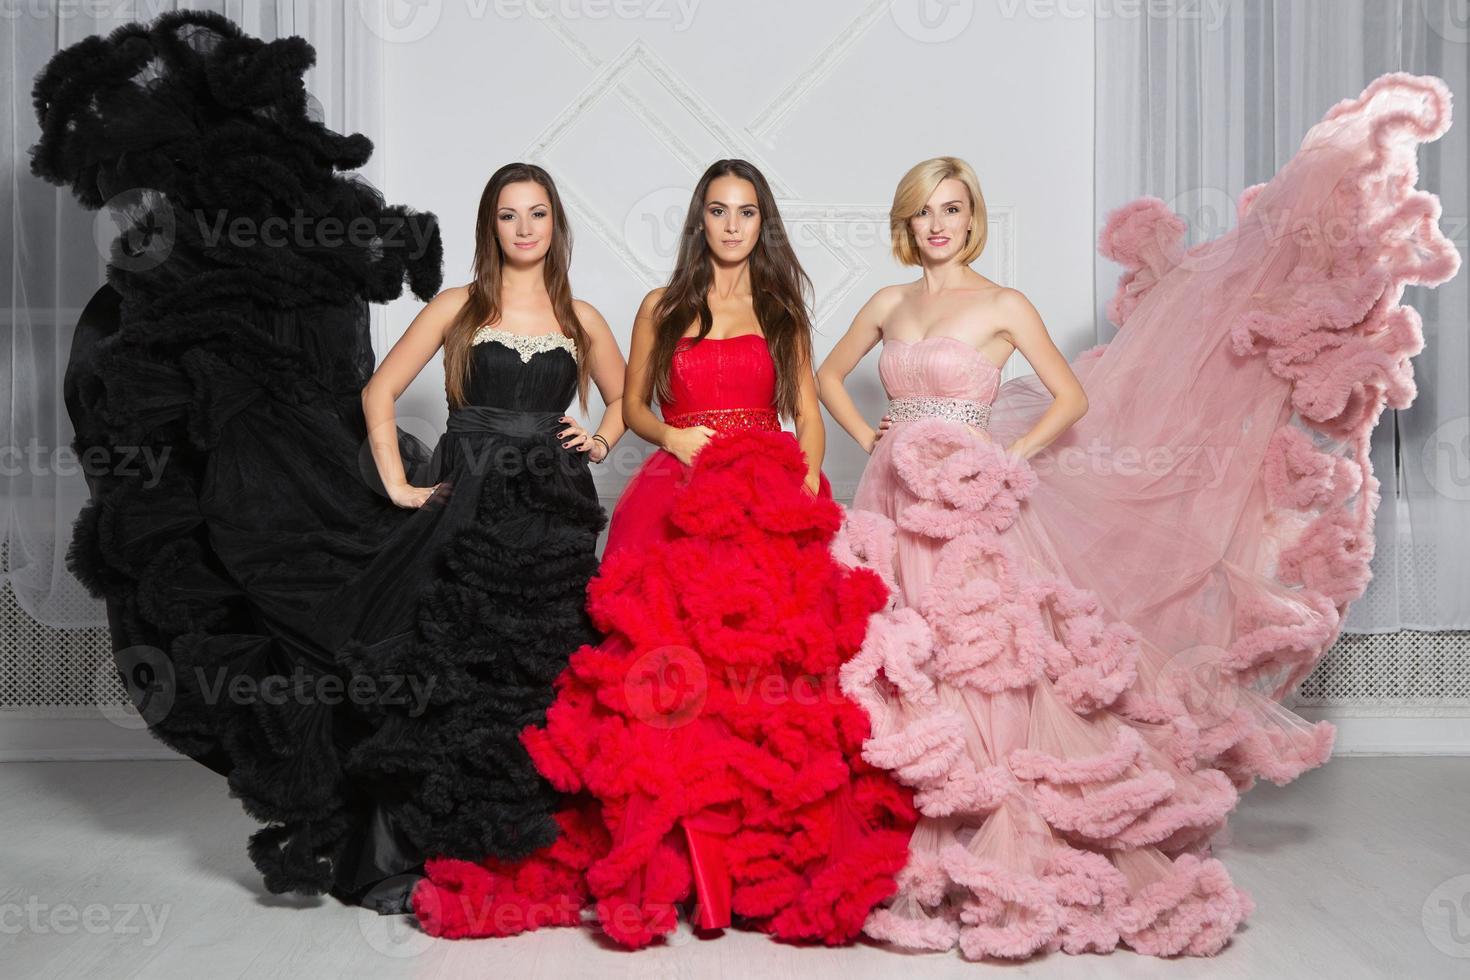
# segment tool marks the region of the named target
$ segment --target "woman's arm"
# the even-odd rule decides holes
[[[821,468],[825,451],[825,427],[821,417],[821,404],[818,396],[817,385],[809,360],[804,358],[799,365],[798,402],[794,421],[798,443],[805,455],[807,466],[806,487],[815,496],[820,490]]]
[[[856,366],[881,339],[881,324],[898,298],[895,287],[885,287],[874,295],[856,315],[848,331],[824,360],[816,374],[816,387],[821,402],[839,425],[853,437],[866,452],[871,453],[879,434],[863,417],[844,385],[845,379]]]
[[[645,440],[669,452],[686,465],[692,465],[694,457],[716,431],[706,426],[678,428],[666,424],[654,414],[651,408],[652,388],[651,355],[654,339],[653,312],[664,289],[660,288],[649,292],[645,297],[636,316],[631,339],[622,406],[623,419],[627,426]]]
[[[432,488],[416,488],[408,485],[399,448],[394,405],[397,399],[442,346],[447,329],[466,301],[466,287],[453,287],[439,293],[421,310],[363,388],[361,398],[371,449],[380,478],[392,501],[399,506],[413,508],[420,506],[432,493]]]
[[[999,333],[1016,346],[1055,399],[1032,428],[1006,448],[1025,459],[1031,458],[1068,430],[1087,413],[1088,401],[1082,386],[1065,357],[1055,345],[1035,308],[1021,292],[1007,287],[995,300],[995,316],[1002,325]]]
[[[596,308],[580,300],[574,300],[574,309],[590,341],[589,360],[589,373],[604,402],[605,408],[600,424],[594,433],[578,440],[577,448],[586,448],[598,462],[604,459],[626,431],[622,408],[625,381],[626,363],[608,324]],[[594,444],[594,436],[601,436],[607,445],[600,449]]]

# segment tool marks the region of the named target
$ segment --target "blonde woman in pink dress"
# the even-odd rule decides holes
[[[819,392],[832,417],[871,453],[837,550],[846,561],[871,565],[887,580],[894,598],[871,622],[862,651],[842,668],[842,690],[865,706],[873,726],[863,756],[914,788],[919,821],[897,895],[867,919],[869,936],[913,949],[954,949],[971,959],[1028,957],[1048,951],[1210,955],[1222,949],[1254,906],[1210,848],[1242,793],[1260,777],[1283,784],[1329,757],[1333,726],[1306,723],[1280,704],[1335,642],[1347,606],[1368,584],[1378,486],[1368,461],[1369,435],[1384,407],[1405,408],[1414,395],[1410,358],[1424,346],[1417,313],[1399,302],[1405,284],[1436,285],[1456,274],[1459,255],[1438,229],[1438,199],[1415,188],[1417,144],[1440,137],[1449,126],[1449,91],[1439,79],[1389,74],[1331,110],[1276,177],[1243,193],[1234,230],[1186,250],[1183,222],[1150,197],[1114,211],[1101,236],[1101,251],[1126,269],[1107,312],[1122,332],[1067,362],[1026,297],[969,269],[985,245],[986,207],[973,169],[953,157],[921,162],[900,181],[891,215],[894,255],[923,276],[876,293],[818,371]],[[843,379],[881,341],[880,374],[891,404],[875,429],[844,390]],[[1036,373],[1001,383],[1003,366],[1017,349]]]

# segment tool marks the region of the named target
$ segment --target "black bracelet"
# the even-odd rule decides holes
[[[604,437],[599,434],[595,434],[591,437],[593,441],[599,442],[604,446],[606,451],[603,458],[592,460],[598,464],[604,461],[610,453],[611,449],[610,445]]]

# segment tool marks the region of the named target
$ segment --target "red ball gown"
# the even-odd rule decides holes
[[[889,592],[875,572],[837,562],[830,550],[843,518],[824,476],[817,496],[805,489],[806,459],[792,434],[782,431],[774,403],[776,370],[762,334],[682,341],[673,360],[665,421],[674,426],[708,425],[718,431],[689,468],[665,451],[656,451],[631,481],[613,516],[601,571],[588,588],[589,612],[606,639],[574,653],[542,727],[528,727],[521,736],[537,767],[571,802],[560,814],[561,837],[526,861],[432,859],[413,900],[425,931],[451,937],[506,935],[542,925],[575,925],[590,904],[603,931],[624,946],[641,947],[676,927],[678,903],[697,893],[696,924],[722,928],[734,917],[781,938],[836,943],[855,939],[872,908],[893,894],[916,817],[910,791],[860,757],[870,727],[865,712],[840,692],[836,672],[862,646],[869,616],[887,603]]]

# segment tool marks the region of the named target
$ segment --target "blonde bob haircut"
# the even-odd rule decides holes
[[[890,212],[892,251],[898,262],[904,265],[921,265],[920,252],[909,225],[909,220],[921,211],[939,183],[948,178],[958,179],[968,190],[972,211],[971,221],[965,244],[957,259],[966,266],[980,256],[987,242],[988,226],[987,210],[977,177],[970,165],[960,158],[947,156],[926,160],[912,167],[899,182]]]

